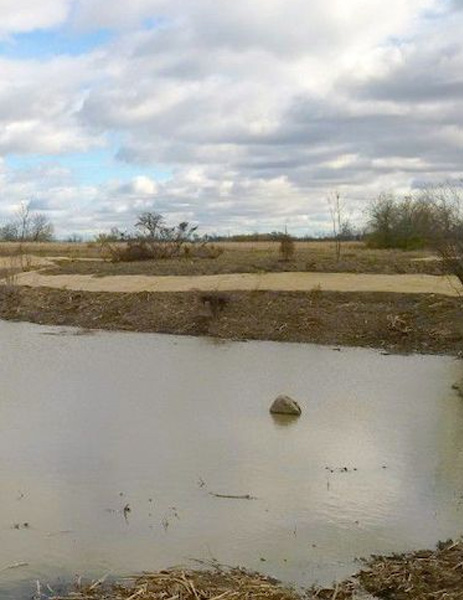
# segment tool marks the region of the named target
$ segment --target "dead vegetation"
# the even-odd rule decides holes
[[[197,291],[152,293],[146,292],[94,292],[29,288],[15,285],[16,272],[5,270],[1,273],[5,278],[0,289],[0,318],[31,321],[36,323],[77,326],[92,329],[130,330],[189,335],[204,335],[228,339],[259,339],[356,346],[369,346],[397,352],[446,353],[456,355],[463,350],[463,322],[461,318],[461,299],[428,294],[394,294],[379,292],[328,292],[315,288],[308,292],[212,292],[202,293]],[[281,260],[278,242],[224,243],[224,253],[213,260],[181,258],[114,263],[91,259],[85,252],[97,259],[95,246],[83,244],[23,244],[31,260],[31,268],[47,269],[52,275],[79,274],[100,277],[115,275],[194,275],[224,273],[287,271],[386,273],[439,273],[442,267],[441,262],[423,252],[406,252],[394,250],[369,250],[360,242],[344,242],[341,260],[336,262],[332,242],[295,242],[296,250],[292,260]],[[0,247],[0,268],[3,260],[7,270],[18,246],[4,242]],[[54,266],[44,257],[53,254],[52,250],[67,256]]]
[[[449,540],[439,544],[435,550],[425,550],[389,556],[374,556],[365,563],[365,567],[352,577],[331,587],[320,588],[316,586],[304,591],[282,586],[277,580],[261,574],[237,568],[225,568],[216,563],[209,564],[207,570],[196,570],[176,568],[130,578],[118,583],[105,583],[104,578],[91,584],[77,583],[73,590],[61,595],[49,588],[50,594],[39,596],[51,600],[269,600],[351,600],[369,595],[386,600],[463,600],[463,542]]]
[[[26,242],[21,245],[23,254],[35,257],[56,257],[59,268],[52,272],[104,275],[129,274],[186,275],[270,272],[286,271],[317,272],[387,273],[391,274],[414,273],[442,274],[442,261],[433,253],[425,251],[380,250],[367,248],[362,242],[343,242],[343,252],[340,260],[336,260],[334,242],[326,241],[305,242],[292,240],[294,253],[287,257],[280,253],[280,242],[221,242],[219,252],[216,246],[199,242],[182,244],[182,257],[165,257],[161,260],[142,260],[129,262],[105,261],[105,251],[96,243],[55,243]],[[0,242],[0,257],[17,256],[19,243]],[[126,242],[111,242],[116,250],[126,248]]]
[[[216,318],[225,308],[230,301],[230,297],[226,294],[218,292],[212,292],[208,293],[202,293],[198,296],[201,303],[210,313],[212,317]]]
[[[303,342],[380,348],[392,352],[415,352],[457,355],[463,351],[463,326],[461,300],[457,298],[419,294],[325,292],[315,289],[310,292],[231,292],[221,295],[201,294],[197,292],[145,292],[131,293],[91,292],[17,286],[0,286],[0,318],[51,325],[75,326],[87,329],[123,330],[190,335],[204,335],[225,339],[245,340],[250,339]]]
[[[295,243],[291,236],[286,233],[281,236],[279,244],[279,251],[281,260],[285,261],[289,261],[293,259],[295,252]]]
[[[102,581],[87,586],[77,585],[75,589],[67,595],[59,595],[47,596],[52,600],[210,600],[299,600],[299,596],[295,591],[282,587],[276,580],[257,573],[251,573],[241,569],[227,569],[217,566],[210,570],[191,570],[175,569],[162,571],[154,574],[145,574],[122,583],[106,585]]]
[[[439,544],[435,551],[430,550],[420,551],[386,557],[380,556],[374,556],[354,578],[345,581],[334,588],[313,590],[313,596],[323,600],[332,600],[334,593],[337,600],[349,600],[355,597],[359,587],[376,597],[391,600],[463,600],[463,542],[449,540]]]
[[[58,242],[30,242],[26,241],[21,244],[23,253],[28,255],[52,257],[53,256],[65,257],[69,259],[76,258],[100,258],[100,247],[94,242],[82,243]],[[11,241],[11,242],[0,241],[0,256],[5,257],[13,256],[17,255],[19,251],[20,243]]]
[[[209,243],[208,239],[197,235],[197,227],[186,221],[181,222],[175,226],[167,226],[163,215],[155,212],[144,212],[139,215],[131,233],[114,228],[109,235],[101,234],[98,238],[103,257],[113,262],[132,262],[150,260],[156,261],[169,259],[200,258],[217,258],[222,252],[221,248]]]
[[[149,261],[157,262],[158,261],[172,260],[176,261],[196,259],[217,259],[223,252],[222,248],[206,242],[201,242],[193,243],[182,238],[174,232],[171,238],[156,240],[137,238],[123,242],[117,242],[103,241],[101,244],[101,257],[112,263],[129,263]]]
[[[95,253],[95,248],[77,244],[68,244],[68,250],[74,254],[67,256],[65,245],[56,244],[61,247],[61,252],[54,251],[48,255],[61,256],[64,260],[56,260],[56,266],[47,270],[51,274],[87,274],[99,276],[124,275],[206,275],[238,273],[305,272],[323,272],[409,274],[421,273],[438,275],[442,273],[442,262],[437,256],[425,251],[407,252],[400,250],[382,250],[370,249],[360,242],[343,242],[343,251],[339,260],[336,259],[334,243],[329,241],[321,242],[303,242],[291,240],[281,251],[279,242],[220,242],[220,253],[215,252],[215,246],[194,243],[183,245],[182,256],[174,257],[165,257],[161,260],[115,261],[102,260],[102,254]],[[123,250],[124,246],[118,241],[114,247]],[[44,245],[40,245],[40,252],[46,254]],[[80,260],[80,258],[92,258],[95,260]]]

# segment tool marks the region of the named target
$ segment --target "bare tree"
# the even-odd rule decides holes
[[[327,199],[331,218],[333,237],[335,244],[335,253],[336,261],[340,261],[341,251],[341,237],[343,229],[343,216],[344,208],[341,199],[340,191],[336,191],[329,194]]]
[[[30,202],[22,202],[18,208],[12,221],[5,224],[0,230],[0,238],[7,241],[17,241],[21,243],[30,241],[35,242],[44,242],[53,240],[54,226],[44,213],[31,211]]]
[[[143,236],[155,239],[161,236],[165,227],[165,219],[161,214],[153,212],[144,212],[139,215],[136,222],[135,227],[141,232]]]
[[[21,242],[26,241],[28,234],[29,229],[30,213],[30,202],[22,202],[16,212],[16,218],[18,233],[19,241]]]
[[[30,216],[30,221],[29,225],[28,238],[30,241],[37,242],[47,242],[53,240],[54,230],[54,226],[46,216],[42,213],[33,213]]]
[[[18,240],[18,230],[17,223],[13,222],[10,222],[0,227],[0,240],[5,241],[14,241]]]

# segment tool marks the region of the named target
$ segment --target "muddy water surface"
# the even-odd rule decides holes
[[[385,356],[375,351],[274,343],[215,343],[209,340],[145,334],[107,333],[76,335],[76,331],[0,322],[0,598],[31,597],[37,579],[44,582],[70,581],[77,573],[95,577],[151,570],[199,559],[249,567],[303,585],[342,577],[356,570],[355,557],[433,545],[437,540],[463,533],[463,402],[450,386],[463,375],[462,363],[450,358],[413,356]],[[272,419],[267,410],[271,400],[282,391],[296,397],[304,408],[302,418],[291,422]],[[214,495],[251,495],[254,499],[220,498]]]

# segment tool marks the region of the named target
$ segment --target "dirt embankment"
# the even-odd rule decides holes
[[[92,259],[64,260],[37,257],[26,268],[42,268],[25,272],[20,264],[11,270],[11,257],[0,257],[0,274],[3,265],[8,276],[0,287],[0,318],[22,320],[54,325],[71,325],[88,328],[158,332],[176,334],[213,336],[218,338],[275,340],[383,348],[388,351],[458,354],[463,351],[462,286],[456,279],[436,274],[403,271],[417,268],[416,256],[372,252],[352,247],[353,265],[357,270],[364,267],[370,272],[249,272],[256,266],[282,270],[287,265],[278,261],[274,251],[239,248],[223,254],[217,261],[198,261],[199,272],[189,273],[191,265],[185,260],[114,264]],[[330,268],[326,262],[331,255],[313,246],[299,250],[318,256],[317,262]],[[391,264],[400,265],[402,274],[387,272]],[[238,267],[248,272],[227,272]]]
[[[204,335],[227,339],[249,339],[305,342],[336,345],[375,347],[394,352],[445,353],[455,355],[463,352],[463,307],[460,298],[423,294],[324,292],[315,289],[309,292],[246,291],[221,293],[208,292],[160,293],[147,292],[127,293],[93,292],[14,286],[0,286],[0,318],[54,325],[68,325],[91,329],[143,331],[187,335]]]

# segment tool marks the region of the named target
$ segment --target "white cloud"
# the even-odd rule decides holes
[[[89,57],[58,57],[46,61],[28,60],[0,59],[0,152],[5,155],[9,153],[27,154],[32,153],[59,154],[71,151],[83,151],[103,143],[98,134],[86,130],[79,121],[78,114],[86,96],[88,87],[96,79],[97,55]]]
[[[89,31],[104,27],[117,27],[115,37],[100,49],[79,55],[37,60],[0,59],[0,152],[6,154],[61,154],[113,143],[118,157],[140,172],[129,181],[112,181],[99,186],[71,180],[69,173],[58,183],[56,168],[39,175],[18,171],[16,181],[4,170],[4,197],[35,194],[68,231],[92,222],[97,229],[133,219],[137,212],[151,207],[176,217],[195,220],[208,229],[221,229],[292,226],[314,231],[327,215],[325,197],[334,187],[341,190],[354,211],[360,211],[362,202],[383,189],[404,188],[424,179],[436,180],[460,174],[463,155],[463,117],[460,109],[463,92],[462,12],[435,0],[316,0],[268,0],[221,2],[210,0],[132,0],[128,3],[105,0],[75,0],[71,13],[66,2],[45,2],[35,11],[9,12],[31,29],[66,21],[68,27]],[[154,181],[153,168],[173,172],[169,181]]]
[[[68,16],[70,5],[70,0],[0,0],[0,38],[12,34],[29,32],[38,29],[43,29],[57,26],[62,24]]]

